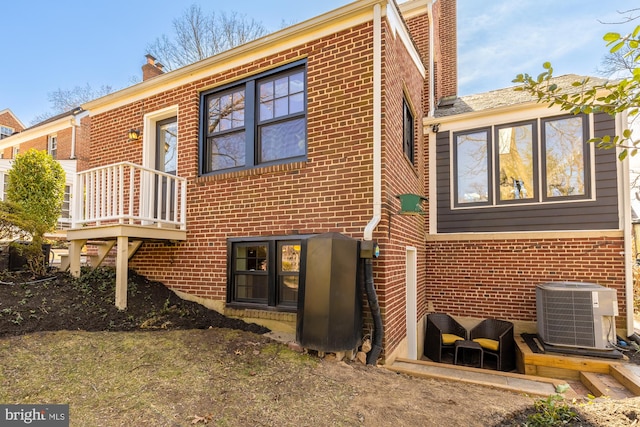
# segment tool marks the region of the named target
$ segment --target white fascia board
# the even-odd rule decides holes
[[[422,78],[424,79],[426,75],[426,71],[420,55],[415,46],[403,20],[398,11],[394,2],[390,2],[387,6],[387,18],[394,36],[394,37],[399,36],[414,63],[414,64],[421,74]],[[425,14],[426,12],[426,5],[425,7]]]
[[[561,110],[558,106],[549,107],[546,105],[533,102],[533,103],[513,105],[473,112],[464,113],[443,117],[427,117],[423,118],[423,125],[426,131],[431,125],[440,124],[440,131],[452,131],[472,129],[493,125],[517,122],[534,118],[558,115],[570,114],[569,112]]]
[[[384,11],[389,0],[360,0],[258,39],[176,70],[155,77],[148,80],[82,105],[82,108],[94,115],[120,107],[190,83],[218,73],[223,72],[248,63],[310,42],[373,20],[373,6],[379,3]],[[234,80],[239,77],[235,75]]]
[[[28,129],[22,132],[0,140],[0,151],[20,144],[26,142],[31,141],[42,136],[46,136],[71,127],[74,122],[74,115],[69,115],[48,123]]]

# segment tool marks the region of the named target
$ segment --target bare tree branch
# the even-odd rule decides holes
[[[173,35],[163,35],[147,46],[147,51],[156,58],[170,71],[190,64],[248,42],[265,35],[267,31],[263,24],[238,13],[234,12],[229,14],[213,12],[209,15],[205,15],[200,6],[193,4],[184,12],[182,16],[173,20]]]

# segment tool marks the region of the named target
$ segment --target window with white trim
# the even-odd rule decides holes
[[[489,205],[540,202],[590,198],[590,179],[591,173],[587,115],[555,117],[458,132],[453,135],[453,207],[467,207]]]
[[[57,157],[57,135],[50,135],[48,138],[48,154],[50,154],[55,160]]]
[[[14,129],[7,126],[0,126],[0,139],[2,139],[6,138],[10,136],[14,133]]]

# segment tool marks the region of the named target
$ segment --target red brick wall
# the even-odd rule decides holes
[[[438,38],[437,36],[438,45],[437,49],[439,52],[437,56],[436,73],[436,102],[444,97],[454,96],[457,95],[457,21],[456,0],[438,0],[433,7],[436,13]]]
[[[165,283],[171,287],[209,298],[224,299],[226,290],[226,237],[238,236],[281,235],[337,231],[359,239],[371,215],[372,73],[371,24],[336,34],[319,41],[266,58],[257,60],[246,65],[114,110],[92,117],[90,167],[126,160],[141,164],[142,143],[126,141],[126,131],[131,128],[142,128],[143,114],[178,104],[178,175],[188,178],[187,228],[189,241],[174,246],[145,245],[133,259],[131,265],[142,273]],[[197,177],[199,91],[282,64],[301,57],[307,57],[308,77],[308,161],[241,172],[203,177]]]
[[[456,0],[439,0],[433,5],[434,25],[434,66],[435,100],[436,104],[443,97],[457,95],[457,21]],[[422,60],[428,73],[429,69],[429,21],[426,9],[424,14],[412,17],[406,21],[415,44],[419,51]],[[427,115],[429,107],[429,101],[428,97],[430,82],[429,74],[424,82],[423,109]]]
[[[246,65],[92,117],[90,167],[127,160],[141,163],[142,144],[126,142],[126,131],[131,128],[142,128],[143,114],[178,104],[178,175],[188,178],[187,228],[188,240],[173,246],[146,243],[129,264],[142,274],[176,289],[215,300],[226,300],[227,237],[303,234],[338,232],[360,239],[372,215],[372,144],[373,140],[372,99],[373,58],[372,24],[368,23]],[[199,92],[235,78],[243,77],[302,57],[307,58],[308,110],[308,161],[198,178],[198,128]],[[400,206],[395,194],[410,192],[421,194],[424,165],[420,154],[422,150],[422,78],[398,39],[391,38],[384,25],[383,117],[390,119],[383,129],[384,217],[373,238],[381,243],[383,256],[375,262],[375,272],[386,328],[387,350],[393,349],[405,334],[404,302],[405,248],[408,244],[419,249],[420,268],[424,269],[424,233],[422,217],[402,217],[395,214]],[[412,166],[404,157],[402,143],[402,98],[405,91],[414,108],[416,143],[416,165]],[[421,274],[421,290],[425,287]]]
[[[408,193],[423,195],[423,183],[425,171],[425,164],[422,156],[423,148],[423,140],[421,120],[424,114],[422,98],[424,80],[399,38],[394,38],[390,32],[385,31],[383,41],[384,60],[383,69],[383,143],[383,218],[377,238],[382,250],[380,260],[374,261],[375,277],[382,311],[384,316],[385,338],[385,352],[393,351],[406,335],[406,247],[410,246],[417,249],[418,265],[418,317],[425,313],[424,292],[426,281],[424,274],[426,258],[425,253],[425,231],[423,217],[414,215],[399,215],[400,204],[397,195]],[[404,155],[402,139],[403,124],[403,97],[407,100],[411,107],[414,119],[414,134],[415,138],[414,165]]]
[[[493,317],[509,320],[536,321],[535,292],[537,284],[554,281],[573,281],[592,282],[616,289],[619,306],[618,326],[622,328],[626,314],[624,292],[625,282],[623,260],[624,243],[622,238],[603,237],[591,238],[566,238],[442,241],[430,241],[427,245],[427,300],[433,302],[435,311],[476,318]]]
[[[22,125],[16,120],[15,119],[13,115],[6,111],[0,114],[0,125],[3,125],[12,128],[15,132],[19,132],[23,130],[24,129]]]

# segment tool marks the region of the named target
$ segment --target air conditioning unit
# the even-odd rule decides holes
[[[574,282],[551,282],[538,285],[536,289],[537,319],[538,335],[544,344],[602,350],[611,350],[610,342],[615,342],[616,338],[615,321],[614,316],[618,316],[618,309],[616,291],[594,283]]]

